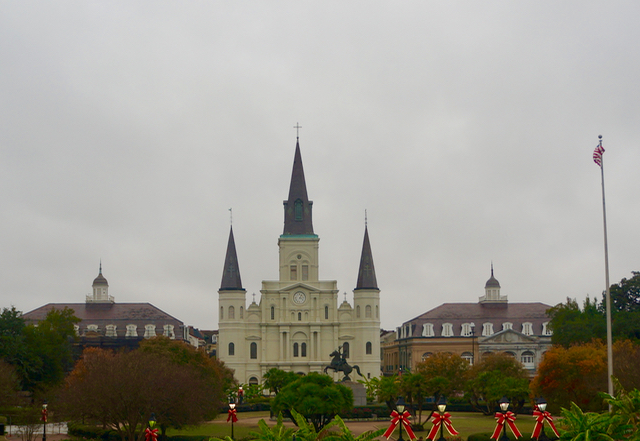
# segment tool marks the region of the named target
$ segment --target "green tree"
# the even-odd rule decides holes
[[[491,354],[486,356],[478,363],[471,368],[469,374],[469,380],[467,381],[465,397],[469,400],[472,406],[486,415],[492,414],[495,410],[500,399],[504,396],[510,399],[512,407],[516,412],[521,409],[529,395],[529,374],[522,364],[507,354]]]
[[[592,300],[588,296],[581,309],[576,300],[568,298],[566,304],[559,304],[549,309],[547,313],[551,319],[550,326],[553,331],[552,339],[552,343],[568,347],[573,344],[590,342],[595,338],[606,338],[606,320],[596,300]]]
[[[300,378],[296,373],[292,372],[287,372],[276,368],[272,368],[264,374],[263,379],[264,388],[277,395],[283,387],[295,381]]]
[[[65,375],[70,369],[72,365],[72,345],[75,337],[74,324],[78,323],[79,319],[73,315],[73,310],[67,308],[60,310],[52,309],[43,320],[36,325],[26,325],[21,312],[14,308],[4,308],[0,316],[0,357],[15,368],[23,390],[40,391],[61,383]]]
[[[400,379],[400,392],[402,393],[405,400],[418,414],[418,419],[415,425],[422,426],[422,414],[424,399],[429,395],[428,388],[428,380],[426,376],[416,372],[417,373],[404,373]]]
[[[0,407],[10,406],[17,404],[17,400],[19,388],[19,382],[17,374],[13,366],[1,360],[0,361]]]
[[[303,416],[318,432],[333,419],[336,414],[350,410],[353,406],[353,392],[348,387],[334,382],[330,376],[312,372],[283,387],[273,400],[272,407],[275,413],[280,412],[293,419],[292,410],[294,410]]]
[[[330,432],[323,439],[323,441],[373,441],[382,435],[386,429],[384,428],[374,431],[366,431],[356,437],[346,425],[340,416],[336,415],[334,419],[335,425],[340,429],[340,433]]]
[[[381,378],[379,383],[379,387],[377,392],[378,396],[378,401],[386,403],[390,411],[395,410],[396,402],[400,394],[400,380],[396,374],[391,376]]]
[[[629,279],[624,278],[618,283],[610,286],[610,293],[612,305],[612,308],[617,311],[636,312],[640,312],[640,272],[636,271],[632,271],[633,277]]]

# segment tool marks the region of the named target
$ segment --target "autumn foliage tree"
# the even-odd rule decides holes
[[[134,441],[142,437],[141,430],[153,411],[163,431],[169,426],[178,427],[197,423],[215,416],[222,403],[224,381],[228,373],[220,366],[210,363],[181,342],[172,341],[162,342],[158,344],[149,344],[152,348],[117,353],[95,348],[87,348],[68,378],[60,396],[60,405],[66,417],[97,422],[118,432],[123,441]]]
[[[558,412],[561,407],[569,408],[572,402],[576,403],[583,411],[599,411],[604,409],[603,399],[599,398],[599,393],[607,390],[607,352],[605,344],[598,340],[587,343],[574,345],[567,348],[558,345],[551,348],[545,355],[538,368],[537,374],[531,386],[533,394],[537,396],[544,396],[549,403],[549,409],[554,412]],[[640,372],[637,368],[640,364],[640,346],[628,340],[623,340],[613,343],[613,357],[614,373],[624,388],[629,390],[640,387]]]

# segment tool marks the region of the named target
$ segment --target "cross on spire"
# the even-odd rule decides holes
[[[303,127],[302,126],[301,127],[297,121],[296,126],[292,127],[296,129],[296,138],[299,139],[299,129]]]

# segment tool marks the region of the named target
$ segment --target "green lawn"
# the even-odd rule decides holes
[[[470,434],[484,432],[492,432],[495,427],[495,418],[491,416],[486,416],[479,413],[463,412],[454,412],[451,417],[453,425],[460,434],[461,439],[465,441]],[[227,414],[221,414],[214,421],[198,426],[182,430],[169,429],[167,435],[189,435],[208,436],[221,438],[231,434],[231,423],[226,422]],[[257,431],[257,420],[264,419],[271,426],[275,423],[269,420],[269,412],[247,412],[238,414],[239,422],[234,424],[234,439],[240,439],[249,437],[251,431]],[[515,423],[524,437],[528,439],[533,431],[534,419],[531,415],[519,415]],[[421,436],[425,438],[432,425],[427,422],[425,431],[416,432],[416,436]],[[373,423],[379,428],[387,427],[388,423],[381,421]],[[445,431],[445,438],[452,438],[449,434]],[[398,433],[396,429],[392,438],[396,438]],[[511,430],[507,429],[509,435]],[[403,438],[407,438],[406,433]],[[250,424],[245,423],[249,420]]]

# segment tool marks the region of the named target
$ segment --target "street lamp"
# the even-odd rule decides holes
[[[154,429],[155,426],[157,421],[156,418],[155,413],[152,412],[150,416],[150,418],[148,422],[149,426],[150,429]]]
[[[538,398],[537,403],[536,403],[539,410],[544,413],[546,409],[547,405],[546,399],[542,398]],[[544,417],[542,420],[542,425],[540,434],[537,439],[539,440],[537,441],[549,441],[549,439],[546,435],[544,429]]]
[[[438,412],[440,413],[441,417],[444,417],[444,415],[446,408],[446,401],[444,397],[445,396],[441,397],[438,403],[437,404]],[[441,420],[440,429],[440,437],[437,441],[445,441],[444,434],[443,435],[444,425],[444,420]]]
[[[401,415],[403,414],[405,410],[406,404],[403,398],[404,397],[399,397],[396,403],[396,408],[397,412]],[[399,429],[399,436],[398,441],[403,441],[402,435],[403,427],[402,419],[400,420]]]
[[[236,420],[235,411],[236,404],[233,398],[230,398],[229,406],[230,410],[231,424],[231,438],[233,441],[234,437],[234,421]]]
[[[503,426],[503,433],[500,439],[500,441],[508,441],[509,439],[506,433],[506,414],[509,407],[510,402],[508,398],[505,396],[503,396],[499,403],[500,408],[502,412],[505,416],[505,423]]]
[[[46,441],[46,426],[48,414],[47,416],[47,410],[48,404],[46,400],[45,400],[42,406],[42,418],[41,418],[43,422],[43,434],[42,441]]]

